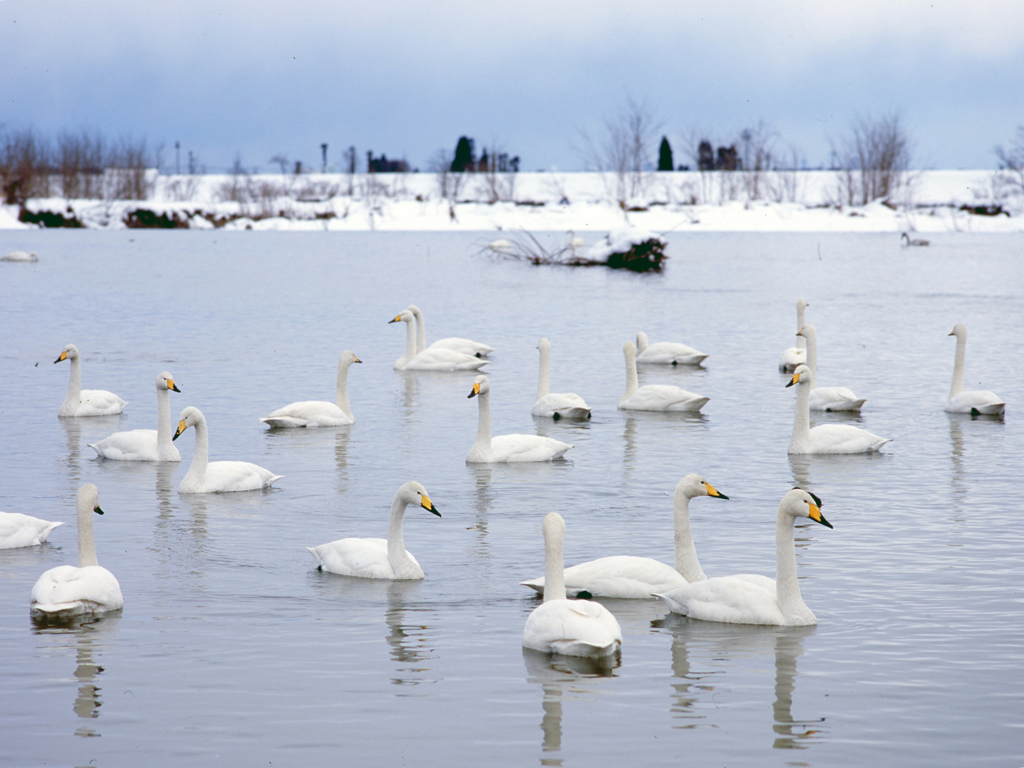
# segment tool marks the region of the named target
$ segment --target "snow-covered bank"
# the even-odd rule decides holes
[[[993,170],[912,172],[897,199],[858,206],[843,205],[839,175],[830,171],[773,172],[756,175],[742,172],[690,172],[648,173],[630,180],[640,192],[620,201],[623,180],[610,173],[437,174],[427,173],[352,175],[335,174],[207,176],[157,176],[146,201],[32,199],[21,210],[13,206],[0,206],[0,230],[54,225],[94,228],[154,227],[299,230],[512,231],[605,231],[628,224],[657,232],[682,230],[725,231],[767,231],[934,232],[957,231],[1002,232],[1024,231],[1024,197],[1019,190],[999,183]]]

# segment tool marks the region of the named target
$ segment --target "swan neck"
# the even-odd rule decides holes
[[[158,454],[162,459],[165,454],[174,450],[172,439],[170,400],[170,391],[165,387],[157,387],[157,393],[158,407],[157,440]]]
[[[347,389],[347,375],[349,367],[342,360],[338,365],[336,381],[336,405],[351,419],[352,415]]]
[[[950,398],[952,398],[964,390],[964,376],[966,341],[966,337],[962,335],[957,335],[956,340],[955,359],[953,375],[950,393]]]
[[[425,320],[422,312],[414,312],[414,316],[416,323],[416,353],[423,352],[426,348],[426,339]]]
[[[566,599],[564,576],[563,547],[563,535],[556,531],[549,532],[545,530],[545,577],[543,602]]]
[[[92,517],[94,513],[91,505],[87,501],[78,504],[77,513],[78,535],[78,555],[79,567],[85,567],[98,565],[94,538],[93,521]]]
[[[394,367],[397,369],[404,369],[407,365],[417,354],[416,341],[416,332],[413,326],[413,321],[403,321],[406,327],[406,347],[404,355],[396,362]]]
[[[794,540],[794,518],[780,508],[777,519],[776,542],[776,592],[780,607],[784,615],[788,616],[808,610],[802,598],[798,582]]]
[[[78,407],[81,397],[81,360],[79,356],[69,358],[70,366],[69,382],[64,403],[61,410],[63,412],[72,412]]]
[[[476,449],[489,453],[490,449],[492,431],[491,424],[491,412],[489,398],[489,392],[482,392],[477,395],[478,403],[478,432],[474,447]]]
[[[405,511],[408,504],[400,495],[396,495],[392,503],[389,518],[387,541],[388,560],[396,574],[402,573],[409,560],[404,544],[403,527]]]
[[[540,349],[540,359],[538,380],[537,401],[549,394],[550,356],[549,352],[543,345]]]
[[[690,499],[685,493],[677,493],[674,503],[674,537],[675,568],[689,583],[706,580],[706,576],[702,569],[698,559],[692,533],[688,506]]]
[[[810,368],[814,378],[811,383],[811,389],[816,385],[817,369],[817,352],[816,331],[812,328],[808,329],[805,325],[806,360],[806,364]]]
[[[637,391],[638,387],[638,377],[635,357],[635,353],[630,350],[625,351],[626,373],[626,389],[623,397],[627,398]]]
[[[790,446],[791,453],[795,447],[804,445],[809,441],[810,433],[810,410],[809,405],[810,383],[798,382],[797,387],[793,429]]]
[[[193,457],[188,473],[181,483],[187,485],[189,481],[196,483],[200,482],[205,475],[208,463],[208,434],[205,419],[201,419],[194,424],[195,436],[195,448]]]

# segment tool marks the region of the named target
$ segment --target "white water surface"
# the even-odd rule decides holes
[[[474,254],[494,234],[49,231],[18,234],[41,261],[0,265],[2,424],[0,431],[0,509],[66,521],[45,546],[0,552],[0,749],[4,765],[610,765],[850,766],[1017,765],[1023,761],[1024,529],[1021,525],[1024,385],[1024,245],[1018,235],[936,234],[928,248],[901,249],[894,234],[669,234],[671,260],[661,276],[497,262]],[[672,493],[680,477],[697,471],[731,499],[696,499],[690,506],[697,549],[706,573],[774,572],[775,511],[794,482],[819,494],[834,531],[806,522],[796,530],[801,587],[818,627],[781,629],[705,624],[670,615],[659,601],[606,601],[625,633],[621,664],[608,673],[523,652],[519,636],[536,597],[517,582],[543,573],[542,518],[556,510],[566,519],[566,564],[611,554],[646,554],[672,563]],[[195,448],[191,431],[178,440],[183,462],[158,465],[97,460],[87,444],[118,430],[156,427],[153,376],[164,369],[175,375],[172,414],[197,405],[209,420],[211,459],[250,460],[284,476],[270,492],[182,497],[175,491]],[[411,302],[424,308],[430,339],[463,335],[496,347],[489,367],[495,433],[543,433],[575,445],[562,461],[529,466],[467,466],[463,460],[476,434],[477,400],[468,398],[474,375],[392,371],[404,347],[404,329],[386,322]],[[861,416],[815,415],[862,426],[895,440],[875,456],[787,457],[794,397],[776,363],[795,337],[795,301],[803,296],[818,332],[821,381],[846,384],[868,400]],[[29,591],[43,570],[76,560],[74,498],[83,482],[96,482],[105,516],[95,519],[98,560],[118,577],[126,600],[122,615],[70,627],[36,628],[29,619]],[[404,540],[427,574],[421,583],[367,582],[320,573],[304,548],[345,536],[384,536],[391,496],[409,478],[424,483],[443,518],[410,507]],[[642,369],[640,383],[671,383],[712,397],[701,415],[622,413],[614,408],[625,384],[622,345],[639,331],[709,352],[704,369]],[[338,355],[346,348],[364,360],[348,374],[354,426],[269,432],[257,419],[296,399],[332,399]],[[113,390],[131,402],[122,417],[58,420],[69,370],[52,362],[67,342],[79,345],[85,387]],[[957,321],[969,327],[965,383],[999,393],[1008,403],[1005,422],[945,413]],[[594,409],[592,422],[556,424],[531,418],[541,335],[551,339],[554,389],[580,393]]]

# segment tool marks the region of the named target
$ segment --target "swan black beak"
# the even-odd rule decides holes
[[[172,391],[178,392],[180,393],[181,391],[177,386],[173,380],[168,380],[169,388]]]
[[[104,514],[103,510],[97,505],[94,509],[93,511],[97,514],[102,515]]]
[[[62,352],[58,358],[54,361],[54,364],[58,363],[66,359],[66,352]]]
[[[704,485],[709,496],[717,498],[729,500],[728,496],[720,492],[708,483],[705,483]]]
[[[437,516],[442,517],[440,512],[439,512],[430,499],[426,496],[422,496],[421,502],[421,506],[425,509]]]

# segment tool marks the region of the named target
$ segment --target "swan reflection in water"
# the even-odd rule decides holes
[[[744,660],[774,654],[775,677],[772,710],[773,749],[805,749],[823,736],[824,718],[794,719],[792,712],[797,675],[797,659],[803,652],[803,640],[817,631],[815,626],[789,627],[767,627],[696,621],[674,614],[669,615],[652,623],[652,627],[670,632],[672,636],[672,669],[673,677],[670,710],[672,717],[686,722],[675,727],[687,729],[703,726],[716,726],[705,712],[718,711],[725,702],[720,698],[728,693],[726,683],[731,670]],[[714,702],[714,710],[700,706],[710,700]]]
[[[33,631],[39,635],[53,637],[55,646],[66,646],[70,651],[73,640],[76,666],[73,674],[78,686],[72,709],[77,717],[91,722],[99,718],[102,702],[100,693],[102,689],[97,683],[105,668],[98,663],[103,650],[111,644],[120,616],[107,614],[101,616],[91,615],[57,619],[51,617],[33,618]],[[74,732],[76,736],[87,738],[100,736],[95,723],[86,722],[79,725]]]
[[[524,648],[522,652],[527,673],[528,682],[540,685],[543,693],[541,726],[542,735],[541,746],[542,756],[540,762],[542,766],[562,766],[561,747],[563,711],[563,701],[592,700],[601,693],[600,689],[606,678],[615,677],[614,670],[621,664],[619,655],[597,659],[548,654]]]

